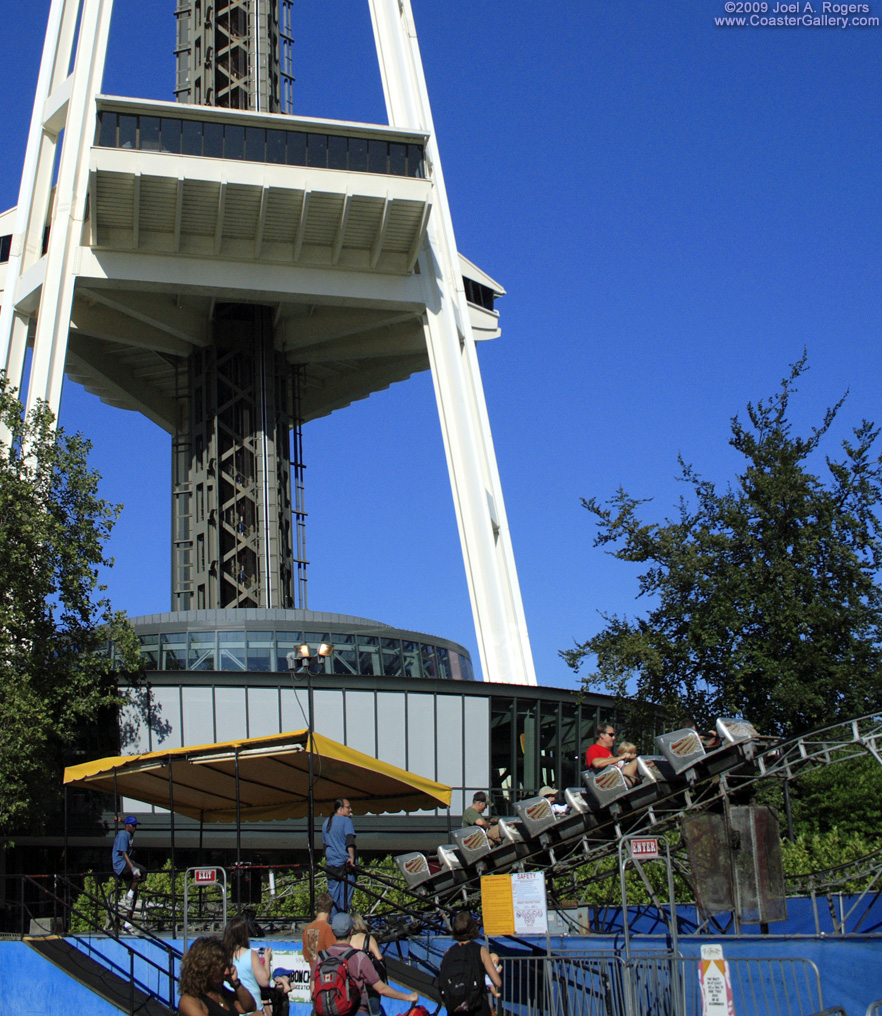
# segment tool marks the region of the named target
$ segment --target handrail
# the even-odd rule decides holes
[[[120,938],[115,932],[109,933],[96,923],[90,915],[29,876],[21,875],[22,882],[31,884],[44,896],[61,906],[62,914],[75,915],[92,928],[119,943],[129,955],[129,969],[127,970],[110,957],[100,953],[100,962],[111,971],[129,979],[130,989],[130,1009],[134,1010],[134,991],[136,987],[147,995],[156,998],[171,1009],[175,1008],[175,988],[177,981],[175,974],[175,962],[181,961],[182,953],[178,949],[154,935],[136,921],[131,922],[139,933],[139,941],[146,940],[156,949],[166,954],[167,966],[163,966],[145,953],[138,950],[131,941]],[[136,957],[168,978],[168,998],[161,997],[146,983],[134,976],[134,961]],[[104,908],[106,902],[84,889],[80,890],[68,879],[62,876],[56,876],[56,884],[60,883],[69,890],[76,890],[80,897],[84,897]],[[88,938],[79,933],[70,932],[64,937],[88,944]],[[24,939],[26,925],[24,920],[25,902],[23,891],[21,897],[22,918],[21,933]],[[90,947],[90,954],[94,955],[95,950]],[[68,918],[65,925],[71,924]]]

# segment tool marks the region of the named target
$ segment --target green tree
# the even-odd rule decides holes
[[[584,684],[608,687],[646,712],[651,703],[690,713],[702,723],[723,714],[747,716],[764,732],[796,732],[875,710],[881,701],[880,632],[882,625],[882,596],[877,580],[882,554],[878,508],[882,494],[880,463],[872,450],[879,431],[866,420],[856,427],[839,460],[826,458],[823,479],[808,468],[845,399],[828,409],[821,424],[806,437],[794,436],[786,411],[807,361],[803,354],[772,398],[747,406],[747,423],[733,417],[730,444],[746,461],[734,484],[720,491],[680,458],[681,479],[691,490],[681,499],[675,517],[658,524],[639,519],[640,502],[620,489],[610,501],[582,500],[599,527],[594,546],[610,547],[614,558],[647,566],[639,578],[639,593],[656,604],[643,619],[604,615],[605,628],[561,655],[577,671],[588,658],[596,658],[596,666]]]
[[[4,586],[0,604],[0,700],[3,704],[3,720],[0,724],[0,834],[39,830],[60,794],[63,765],[70,761],[71,748],[105,709],[119,704],[108,640],[116,646],[117,664],[134,671],[138,664],[137,639],[122,613],[113,613],[98,581],[98,567],[112,563],[104,558],[103,547],[120,509],[98,497],[99,475],[86,463],[90,445],[81,435],[69,436],[55,427],[52,413],[43,404],[26,416],[7,380],[0,376],[0,569]]]

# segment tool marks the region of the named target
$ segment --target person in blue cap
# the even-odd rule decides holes
[[[135,816],[127,816],[124,821],[124,829],[119,832],[115,838],[112,853],[112,861],[113,869],[118,879],[122,880],[127,886],[127,891],[125,897],[128,907],[127,919],[123,926],[126,932],[133,933],[134,929],[130,922],[133,916],[137,899],[139,883],[142,873],[134,864],[131,859],[133,840],[138,821]]]

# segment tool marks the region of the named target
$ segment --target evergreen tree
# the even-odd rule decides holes
[[[644,713],[652,702],[705,723],[720,715],[741,715],[753,721],[763,733],[794,733],[873,711],[882,704],[882,596],[878,582],[882,550],[879,513],[882,473],[873,449],[879,431],[866,420],[855,428],[839,459],[826,458],[823,478],[808,468],[845,399],[828,409],[821,424],[805,438],[794,435],[786,413],[798,379],[807,368],[804,354],[773,398],[747,406],[747,423],[733,417],[730,443],[745,459],[744,469],[729,488],[720,491],[680,458],[681,478],[692,494],[681,499],[675,517],[658,524],[639,519],[640,502],[620,489],[610,501],[582,500],[599,527],[594,546],[608,546],[615,558],[648,566],[639,579],[639,592],[656,604],[643,619],[604,615],[605,628],[561,655],[577,671],[589,657],[596,657],[596,667],[584,684],[604,686],[625,697],[635,696]]]

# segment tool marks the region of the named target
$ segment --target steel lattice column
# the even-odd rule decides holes
[[[292,571],[292,514],[290,474],[291,379],[285,359],[274,350],[271,311],[263,307],[235,304],[216,307],[213,345],[187,359],[173,461],[173,527],[172,597],[174,609],[295,606]]]

